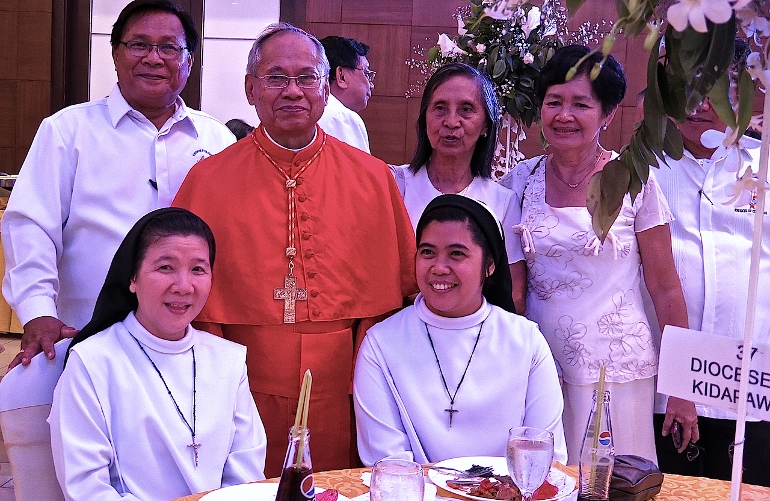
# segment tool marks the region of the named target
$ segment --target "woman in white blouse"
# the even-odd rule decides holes
[[[577,463],[600,367],[604,365],[609,386],[615,450],[619,454],[637,454],[656,462],[652,420],[657,353],[642,303],[642,272],[661,325],[689,326],[684,298],[673,260],[668,222],[673,218],[652,172],[634,201],[626,194],[619,215],[602,244],[592,230],[591,216],[586,206],[587,188],[592,176],[618,155],[599,145],[599,134],[611,122],[626,90],[626,81],[621,65],[609,55],[596,79],[591,80],[589,74],[602,59],[601,52],[589,55],[588,48],[576,45],[560,48],[541,72],[537,89],[542,100],[541,113],[542,131],[550,146],[548,154],[522,162],[500,182],[512,188],[522,201],[521,235],[528,271],[527,317],[538,323],[553,352],[563,378],[565,432],[570,464]],[[691,436],[697,441],[697,428],[694,404],[678,399],[669,400],[668,420],[682,422],[685,448]],[[577,74],[567,82],[566,73],[580,61]]]
[[[551,430],[555,437],[555,459],[564,462],[566,453],[561,417],[563,405],[554,362],[547,344],[534,323],[498,305],[510,303],[510,277],[501,226],[488,208],[469,198],[457,195],[441,195],[428,204],[417,226],[416,274],[420,292],[413,305],[369,329],[358,354],[354,378],[354,394],[359,452],[363,462],[369,465],[385,457],[407,458],[421,463],[434,462],[461,456],[504,456],[509,428],[525,425]]]

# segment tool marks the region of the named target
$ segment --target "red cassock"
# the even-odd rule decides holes
[[[201,217],[212,227],[217,247],[212,289],[207,304],[197,319],[199,327],[247,346],[247,362],[251,389],[268,435],[266,476],[279,476],[286,450],[289,429],[294,422],[302,376],[309,367],[313,375],[309,417],[313,466],[316,471],[351,467],[354,438],[350,390],[355,351],[369,325],[402,306],[404,298],[417,291],[414,275],[415,236],[395,181],[385,163],[318,130],[314,141],[301,151],[286,150],[273,142],[260,126],[248,137],[192,167],[172,205],[187,208]],[[296,288],[306,289],[296,302],[296,324],[284,324],[285,300],[276,298],[276,289],[284,288],[289,261],[286,255],[288,236],[288,192],[285,178],[269,160],[268,155],[291,178],[321,149],[320,153],[297,179],[295,192],[296,214],[294,232]]]

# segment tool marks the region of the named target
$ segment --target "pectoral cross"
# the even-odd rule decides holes
[[[195,466],[197,469],[199,462],[198,453],[198,449],[199,447],[200,449],[201,445],[200,443],[196,443],[195,438],[193,435],[193,443],[186,446],[193,448],[194,454],[194,458]]]
[[[453,417],[454,413],[456,413],[460,411],[453,408],[453,402],[450,402],[450,407],[444,410],[444,411],[449,413],[449,425],[450,429],[452,427]]]
[[[274,290],[274,299],[279,300],[284,300],[284,323],[289,324],[295,323],[296,319],[296,314],[295,305],[296,301],[307,301],[307,288],[296,288],[296,276],[290,273],[285,278],[285,285],[283,288],[277,287]]]

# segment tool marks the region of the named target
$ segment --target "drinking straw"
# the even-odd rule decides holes
[[[307,424],[309,405],[309,401],[312,382],[312,376],[309,368],[304,375],[296,414],[293,434],[293,438],[298,438],[301,434],[303,437],[307,428]],[[305,443],[304,437],[299,440],[295,470],[301,469]]]
[[[605,381],[606,371],[606,366],[601,365],[597,393],[597,402],[595,418],[592,455],[592,464],[596,464],[597,458],[598,441],[599,437],[601,420],[603,409],[603,401]],[[595,468],[591,468],[589,486],[595,484],[595,478],[597,472]]]

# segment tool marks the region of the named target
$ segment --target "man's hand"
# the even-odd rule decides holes
[[[697,421],[697,415],[694,403],[674,397],[669,397],[668,400],[664,422],[662,426],[662,436],[668,436],[675,421],[680,423],[682,435],[682,441],[678,451],[680,453],[684,451],[692,441],[693,444],[699,440],[699,433]]]
[[[9,370],[21,363],[24,366],[28,366],[31,361],[32,357],[41,352],[44,352],[49,360],[55,358],[55,351],[54,344],[61,339],[74,337],[78,330],[68,326],[56,318],[52,317],[39,317],[27,322],[24,326],[24,330],[21,345],[22,351],[19,352],[9,365]]]

